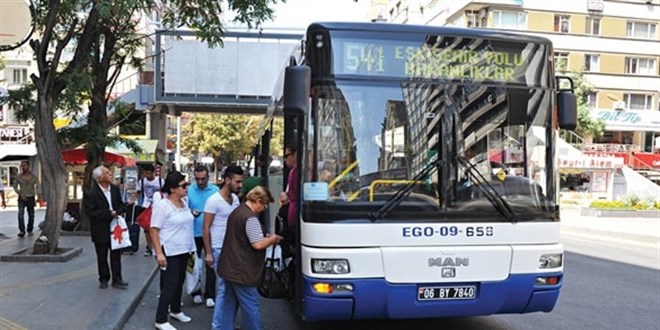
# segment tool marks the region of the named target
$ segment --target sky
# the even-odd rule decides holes
[[[328,21],[367,21],[368,14],[371,1],[367,0],[361,0],[357,1],[351,0],[287,0],[285,4],[280,1],[273,7],[275,16],[273,21],[265,22],[261,25],[265,28],[292,29],[299,29],[304,30],[311,22]]]

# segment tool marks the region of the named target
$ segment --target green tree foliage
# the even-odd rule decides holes
[[[85,128],[70,132],[70,138],[82,136],[88,145],[88,164],[87,177],[90,178],[91,169],[101,163],[105,146],[117,138],[107,136],[108,127],[121,118],[108,118],[108,97],[122,70],[129,64],[138,69],[146,56],[140,52],[147,36],[139,35],[140,16],[157,13],[161,16],[161,29],[192,28],[200,39],[212,46],[221,45],[224,27],[222,17],[224,13],[223,2],[215,0],[105,0],[94,1],[78,0],[36,0],[35,36],[30,43],[39,72],[30,76],[34,86],[20,92],[26,97],[24,104],[17,100],[13,105],[25,104],[24,109],[34,112],[35,134],[39,159],[45,184],[49,189],[47,193],[48,203],[43,233],[48,237],[50,253],[56,253],[59,237],[59,230],[67,200],[67,173],[61,156],[62,144],[52,120],[62,112],[70,112],[74,118],[82,116],[82,99],[88,104],[87,120]],[[226,0],[226,9],[236,14],[234,21],[240,22],[252,27],[272,18],[272,10],[268,7],[278,0]],[[116,114],[122,115],[121,108]]]
[[[584,68],[577,71],[571,71],[566,68],[566,62],[558,62],[556,70],[560,74],[569,76],[573,79],[578,111],[577,116],[577,126],[575,130],[575,133],[584,138],[588,137],[595,138],[599,138],[603,136],[605,127],[605,124],[603,120],[599,118],[595,118],[590,115],[592,108],[589,106],[588,97],[594,87],[591,84],[586,78],[584,74]],[[564,88],[568,86],[560,86]]]
[[[583,70],[571,73],[574,83],[574,84],[577,101],[578,111],[578,124],[575,132],[582,137],[586,137],[599,138],[603,136],[605,128],[605,124],[603,120],[599,118],[595,118],[590,115],[592,110],[588,102],[588,96],[591,92],[593,88],[584,75]]]
[[[187,155],[195,155],[195,154],[212,156],[215,160],[225,164],[241,159],[250,153],[257,141],[256,133],[261,117],[242,115],[236,115],[194,114],[183,128],[182,148]]]

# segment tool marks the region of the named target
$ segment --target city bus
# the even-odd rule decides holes
[[[296,230],[286,241],[295,242],[292,254],[293,293],[291,298],[304,321],[457,317],[506,313],[550,312],[556,304],[563,282],[563,250],[559,237],[558,176],[555,153],[559,128],[576,128],[576,102],[571,79],[554,75],[552,42],[542,37],[489,30],[373,23],[316,23],[309,25],[303,42],[287,64],[265,116],[256,156],[269,155],[270,150],[283,150],[282,143],[297,149],[297,186]],[[276,196],[282,188],[272,182],[287,183],[289,168],[272,177],[265,167],[258,175],[265,176]],[[270,138],[274,117],[284,117],[284,141]]]

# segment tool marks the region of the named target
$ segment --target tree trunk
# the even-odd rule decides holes
[[[85,190],[94,182],[92,173],[95,168],[103,164],[103,159],[106,145],[108,144],[107,133],[107,101],[103,98],[97,96],[106,94],[102,91],[106,91],[108,85],[104,83],[106,75],[98,74],[94,76],[97,81],[94,92],[97,97],[93,98],[90,106],[88,116],[88,135],[94,143],[87,143],[87,163],[84,174],[83,185]],[[83,210],[81,213],[81,230],[89,230],[90,226],[90,220]]]
[[[41,165],[42,175],[44,182],[48,188],[47,197],[47,207],[42,234],[48,238],[49,253],[54,254],[57,250],[59,240],[61,225],[68,198],[67,193],[68,188],[67,183],[67,171],[62,158],[61,152],[53,122],[52,114],[53,112],[53,104],[51,95],[45,90],[44,93],[40,93],[37,108],[37,112],[35,118],[35,137],[37,149],[37,155]]]

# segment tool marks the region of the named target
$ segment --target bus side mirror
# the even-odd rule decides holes
[[[285,115],[290,114],[306,114],[308,109],[311,83],[311,69],[307,66],[290,66],[285,68],[285,74],[283,94],[283,110]]]
[[[574,130],[577,126],[577,105],[576,96],[574,93],[573,82],[571,78],[563,76],[556,76],[558,89],[557,96],[558,125],[560,129]],[[567,81],[569,88],[562,88],[562,83],[566,83]]]

